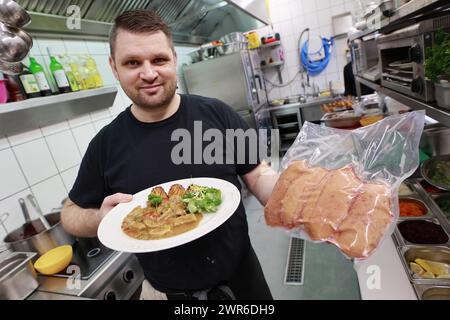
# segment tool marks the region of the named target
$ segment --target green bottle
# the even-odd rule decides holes
[[[49,58],[51,59],[50,68],[51,71],[53,76],[54,77],[57,84],[58,88],[61,93],[65,93],[70,92],[72,91],[63,66],[62,66],[53,55]]]
[[[43,67],[37,62],[35,58],[31,57],[30,58],[30,64],[29,68],[31,72],[35,77],[42,95],[47,96],[52,95],[52,92],[49,84],[44,71]]]

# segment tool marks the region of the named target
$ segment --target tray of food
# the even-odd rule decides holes
[[[321,108],[324,113],[336,112],[349,110],[353,110],[353,103],[352,99],[340,99],[342,100],[337,100],[330,103],[325,104],[321,105]]]
[[[343,128],[356,127],[360,126],[361,115],[356,114],[354,111],[344,111],[340,112],[333,112],[327,113],[322,117],[321,121],[325,123],[327,126],[337,128]]]

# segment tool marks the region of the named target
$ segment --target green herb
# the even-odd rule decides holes
[[[218,207],[222,202],[221,196],[221,192],[219,189],[195,185],[191,185],[188,190],[183,197],[183,201],[187,204],[187,209],[190,213],[194,213],[198,212],[207,213],[216,212]]]
[[[427,48],[426,53],[426,59],[425,64],[426,76],[430,79],[435,83],[439,82],[439,77],[442,76],[446,77],[450,76],[450,35],[441,29],[436,33],[435,42],[431,48]]]
[[[148,201],[150,202],[151,206],[156,207],[158,207],[162,202],[162,197],[158,195],[150,194],[148,197]]]
[[[450,198],[444,198],[442,199],[438,199],[437,202],[438,206],[440,207],[442,211],[448,215],[450,215]]]
[[[440,161],[436,163],[436,168],[435,166],[434,174],[431,178],[431,179],[436,185],[445,187],[446,188],[450,188],[450,162],[444,161]]]

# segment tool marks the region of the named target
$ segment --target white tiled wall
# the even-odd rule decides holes
[[[90,141],[102,127],[108,124],[131,103],[115,79],[108,63],[109,47],[107,41],[80,41],[60,39],[61,40],[34,38],[34,48],[30,52],[46,69],[49,64],[47,49],[53,54],[67,53],[72,55],[80,53],[88,53],[93,56],[106,86],[117,86],[119,92],[113,104],[110,108],[98,111],[46,127],[11,136],[0,137],[0,216],[5,212],[11,213],[5,224],[7,230],[11,231],[20,226],[24,221],[18,201],[19,198],[25,198],[30,193],[34,194],[40,206],[44,212],[48,212],[53,208],[59,207],[62,201],[68,194],[76,178],[82,158]],[[188,47],[176,47],[179,67],[188,61],[186,54],[193,49]],[[0,228],[0,244],[5,236],[3,228]],[[37,217],[32,207],[27,205],[32,217]],[[185,92],[181,81],[177,92]]]
[[[300,64],[298,44],[298,40],[301,33],[305,28],[310,28],[310,51],[316,51],[320,48],[319,35],[329,38],[333,35],[332,22],[332,17],[341,14],[349,12],[353,13],[360,8],[358,0],[270,0],[270,10],[273,28],[267,27],[257,31],[261,35],[276,32],[280,33],[285,56],[285,64],[281,70],[284,84],[294,78],[300,69]],[[343,69],[346,63],[345,51],[347,47],[346,39],[336,39],[331,61],[328,66],[319,76],[310,78],[317,83],[321,89],[327,89],[329,81],[340,82],[343,86]],[[300,76],[298,75],[291,85],[281,88],[274,88],[269,91],[269,99],[275,99],[292,95],[303,93],[300,83]],[[272,69],[271,71],[266,71],[266,78],[270,81],[279,84],[276,71]]]

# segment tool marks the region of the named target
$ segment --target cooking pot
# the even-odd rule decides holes
[[[50,229],[47,230],[39,218],[24,224],[19,228],[9,233],[4,239],[4,243],[7,244],[12,251],[32,252],[36,252],[41,255],[58,246],[65,245],[73,245],[75,241],[75,238],[64,231],[60,219],[60,212],[56,212],[45,215],[45,217],[50,225]]]
[[[36,257],[36,253],[24,252],[14,252],[1,262],[0,260],[0,300],[23,300],[33,292],[39,285],[36,273],[32,265],[31,258]]]

